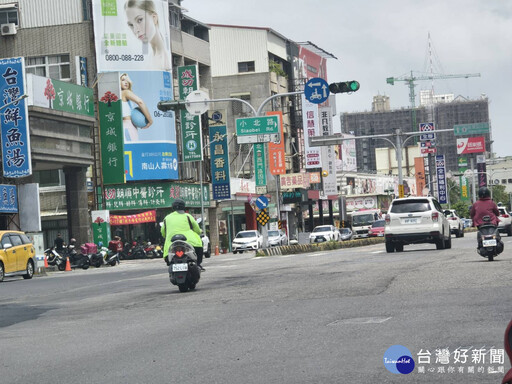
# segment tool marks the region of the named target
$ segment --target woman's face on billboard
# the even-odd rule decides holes
[[[131,7],[126,9],[127,24],[130,28],[136,37],[143,42],[149,42],[154,36],[156,32],[157,26],[157,15],[153,13],[145,11],[139,8],[135,7]]]

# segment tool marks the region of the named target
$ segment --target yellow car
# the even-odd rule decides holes
[[[34,273],[35,261],[35,250],[33,244],[24,232],[16,231],[0,231],[0,283],[7,276],[11,276],[22,275],[24,279],[31,279]]]

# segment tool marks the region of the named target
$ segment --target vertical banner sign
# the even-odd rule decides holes
[[[478,177],[478,187],[486,187],[488,183],[486,169],[486,164],[485,155],[477,155],[476,158]]]
[[[231,198],[230,184],[229,165],[228,151],[227,130],[226,125],[216,125],[209,128],[210,151],[211,161],[211,169],[212,173],[211,177],[212,183],[213,200],[223,200]]]
[[[97,244],[101,241],[105,245],[103,246],[108,246],[109,241],[111,240],[110,219],[110,214],[108,210],[100,210],[98,211],[91,211],[92,224],[92,228],[94,243]]]
[[[101,153],[103,184],[116,184],[125,182],[124,165],[123,134],[122,108],[120,94],[119,77],[117,72],[104,74],[98,85],[100,132]]]
[[[172,70],[170,43],[169,9],[167,0],[136,1],[116,0],[92,0],[97,67],[99,72],[136,71],[168,71]]]
[[[414,159],[415,169],[416,189],[416,195],[419,196],[423,196],[423,190],[425,187],[425,176],[424,161],[422,157],[415,157]]]
[[[4,177],[18,178],[32,175],[30,142],[28,112],[26,99],[15,101],[25,94],[24,58],[18,58],[0,59],[0,87],[1,97],[4,105],[11,103],[0,112],[1,118],[1,127],[2,157],[3,173]]]
[[[254,153],[255,175],[256,187],[261,187],[266,186],[266,177],[265,154],[265,143],[255,143],[254,146]]]
[[[0,213],[18,213],[18,207],[17,188],[15,185],[11,185],[1,184],[0,187]]]
[[[338,195],[336,173],[336,158],[335,149],[333,145],[320,147],[322,148],[322,157],[323,171],[327,171],[327,175],[322,177],[323,185],[323,194],[326,196]],[[331,107],[320,107],[319,112],[320,121],[319,122],[321,135],[332,135],[333,133],[332,114]]]
[[[445,164],[445,160],[444,155],[436,155],[435,159],[436,163],[437,183],[439,203],[443,204],[447,204],[447,195],[448,191],[447,190],[446,179]]]
[[[468,202],[470,201],[469,190],[469,182],[467,178],[463,175],[462,174],[459,178],[460,192],[460,197],[462,201]],[[467,157],[463,156],[459,156],[461,157],[458,157],[458,171],[463,174],[467,169],[468,165],[468,161]]]
[[[181,127],[182,143],[183,161],[187,162],[203,160],[201,125],[201,121],[200,116],[191,114],[186,110],[181,110]],[[199,82],[197,66],[195,65],[178,67],[179,97],[180,100],[185,100],[188,95],[199,88]]]
[[[279,175],[286,174],[285,152],[284,133],[283,125],[282,112],[280,111],[274,111],[270,112],[267,112],[267,115],[278,115],[279,119],[279,129],[280,133],[279,135],[280,139],[278,143],[270,142],[268,143],[269,159],[269,168],[272,175]]]
[[[76,62],[75,60],[76,68],[76,84],[86,87],[88,87],[87,65],[87,57],[76,56]]]
[[[322,166],[321,161],[321,147],[309,147],[309,137],[319,136],[319,128],[318,105],[307,101],[304,95],[302,95],[303,130],[304,134],[305,160],[305,168],[307,169],[318,168]]]

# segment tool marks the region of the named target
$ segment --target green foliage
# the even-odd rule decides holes
[[[273,60],[270,60],[269,64],[269,68],[270,72],[273,72],[277,74],[278,76],[287,77],[287,76],[286,72],[282,69],[280,64],[277,62]]]
[[[451,208],[456,210],[457,215],[462,218],[462,217],[466,218],[470,218],[469,213],[469,211],[470,205],[466,203],[463,201],[458,201],[454,204],[451,204]]]
[[[226,235],[222,235],[218,236],[220,237],[221,248],[224,249],[228,249],[229,247],[229,241],[228,234],[224,234]]]
[[[493,200],[497,203],[501,202],[504,206],[508,207],[509,205],[509,196],[507,192],[505,190],[505,186],[503,185],[494,185],[492,186],[491,187]]]

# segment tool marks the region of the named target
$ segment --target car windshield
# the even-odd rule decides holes
[[[331,227],[329,226],[320,226],[315,228],[314,228],[313,232],[326,232],[331,231]]]
[[[346,228],[342,228],[344,229],[340,229],[340,233],[343,235],[352,233],[351,232],[350,229]]]
[[[352,221],[353,225],[367,225],[371,224],[374,220],[374,215],[371,213],[367,213],[369,214],[361,214],[353,216]]]
[[[430,211],[430,205],[428,200],[421,199],[423,200],[409,200],[397,201],[393,202],[391,209],[391,213],[404,213],[425,212]]]
[[[251,231],[252,232],[239,232],[236,236],[236,238],[249,238],[256,237],[256,233]]]
[[[377,220],[379,221],[375,221],[372,225],[372,228],[383,227],[385,226],[385,220]]]
[[[273,231],[268,231],[268,236],[271,237],[277,237],[279,236],[279,232],[277,231],[271,230]]]

